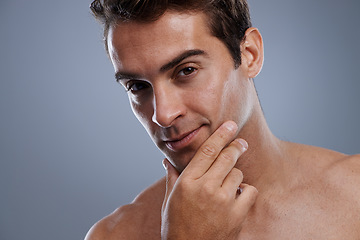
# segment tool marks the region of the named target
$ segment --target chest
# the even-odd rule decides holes
[[[360,211],[347,202],[342,202],[341,199],[328,199],[315,196],[306,196],[275,201],[262,201],[252,209],[243,225],[243,228],[239,239],[243,240],[252,239],[295,239],[302,240],[315,239],[319,240],[324,239],[360,239]]]

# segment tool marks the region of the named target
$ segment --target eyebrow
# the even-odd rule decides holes
[[[117,82],[120,82],[121,80],[130,79],[138,79],[142,78],[142,76],[137,74],[128,73],[124,72],[116,72],[115,74],[115,78]]]
[[[160,72],[163,72],[167,71],[171,69],[180,63],[187,58],[192,57],[190,56],[206,55],[206,54],[203,50],[195,49],[193,50],[189,50],[184,52],[172,60],[168,63],[164,65],[160,68]]]
[[[205,51],[198,49],[191,49],[193,50],[188,50],[182,53],[169,62],[164,65],[160,68],[160,72],[165,72],[173,68],[187,58],[191,57],[192,56],[207,55]],[[124,79],[139,79],[143,76],[136,74],[124,72],[116,72],[115,74],[115,78],[117,82]]]

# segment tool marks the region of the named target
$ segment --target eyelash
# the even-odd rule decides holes
[[[141,81],[139,81],[131,80],[127,82],[125,86],[125,88],[127,92],[131,91],[132,92],[136,92],[147,88],[148,86],[148,84]],[[142,86],[142,88],[137,90],[131,89],[137,84],[141,84]]]
[[[187,67],[183,69],[180,71],[179,71],[178,75],[180,75],[180,73],[185,71],[190,70],[190,73],[189,74],[185,74],[184,72],[184,76],[188,76],[192,74],[193,72],[197,70],[196,68],[189,66],[191,67]]]
[[[128,92],[137,92],[145,89],[149,87],[148,84],[143,82],[144,81],[133,80],[129,80],[125,85],[125,90]],[[196,67],[190,66],[188,66],[183,68],[179,71],[178,71],[176,76],[175,77],[175,78],[179,77],[183,77],[185,78],[194,74],[195,74],[198,69]],[[137,84],[141,84],[140,89],[136,89],[138,90],[131,89]],[[187,74],[183,71],[188,71],[191,72]]]

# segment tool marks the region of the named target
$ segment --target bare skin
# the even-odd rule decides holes
[[[252,80],[261,70],[263,59],[262,37],[256,28],[247,29],[245,41],[241,43],[242,63],[236,70],[229,53],[223,43],[209,33],[206,23],[206,16],[200,13],[188,14],[169,12],[156,21],[151,23],[128,22],[114,26],[109,32],[109,51],[119,82],[129,89],[129,99],[134,113],[147,130],[154,142],[164,153],[168,160],[163,161],[167,170],[166,179],[160,180],[140,194],[131,204],[123,206],[93,226],[87,235],[86,240],[107,239],[283,239],[360,239],[360,176],[360,157],[346,155],[325,149],[281,141],[274,136],[268,128],[261,109]],[[244,190],[238,195],[238,186]]]
[[[283,186],[275,185],[265,191],[260,191],[255,203],[248,213],[242,225],[238,239],[359,239],[360,235],[359,226],[360,222],[359,199],[360,191],[357,187],[360,180],[359,173],[359,156],[347,156],[324,149],[288,143],[283,143],[291,145],[294,149],[294,154],[304,152],[310,153],[310,155],[303,156],[298,159],[302,163],[297,172],[293,174],[297,179],[296,184],[289,184],[283,183]],[[161,209],[164,199],[166,184],[166,179],[162,179],[140,194],[131,204],[121,207],[111,214],[97,223],[89,232],[87,239],[161,239]],[[315,161],[317,162],[318,167],[313,166]]]

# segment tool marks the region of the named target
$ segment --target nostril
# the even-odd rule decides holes
[[[185,112],[183,107],[177,102],[178,103],[173,103],[161,105],[162,106],[157,105],[155,106],[154,111],[152,118],[152,121],[161,127],[165,127],[163,128],[169,127],[173,125],[174,121],[184,115]]]
[[[153,111],[152,121],[159,126],[166,128],[172,126],[174,123],[174,121],[185,114],[185,103],[183,98],[178,89],[172,84],[167,81],[158,82],[153,86],[153,105],[154,113]]]

